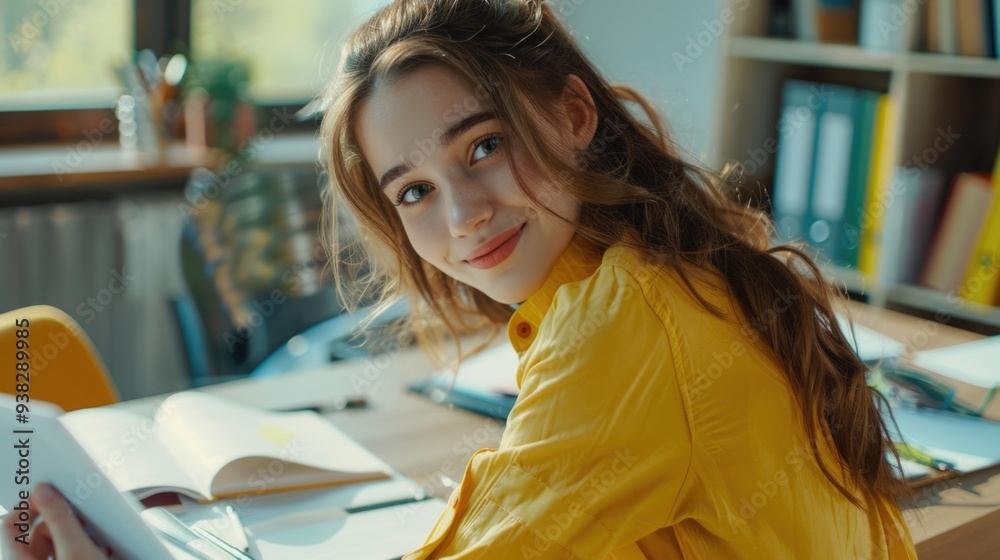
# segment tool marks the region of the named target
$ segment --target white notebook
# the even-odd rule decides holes
[[[1000,386],[1000,336],[981,339],[976,341],[918,353],[914,356],[912,364],[968,384],[988,389]]]
[[[255,495],[292,489],[351,483],[389,477],[392,469],[315,412],[271,412],[249,407],[218,397],[195,391],[174,393],[162,402],[152,419],[127,411],[106,407],[79,410],[64,414],[60,420],[120,490],[131,492],[140,499],[162,492],[177,492],[207,503],[224,496]]]

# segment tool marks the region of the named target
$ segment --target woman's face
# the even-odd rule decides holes
[[[449,67],[427,63],[394,82],[379,88],[361,106],[356,129],[363,154],[382,187],[382,192],[396,208],[409,240],[419,256],[455,279],[476,288],[500,303],[522,302],[540,288],[574,234],[574,227],[534,206],[517,185],[505,152],[513,149],[518,168],[532,193],[554,211],[575,224],[579,214],[579,203],[537,180],[537,172],[493,115],[485,98],[470,82]],[[571,132],[562,135],[570,145],[575,141]]]

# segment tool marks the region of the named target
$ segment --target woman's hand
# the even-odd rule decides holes
[[[86,533],[69,504],[55,488],[45,483],[38,483],[27,500],[33,517],[40,515],[45,519],[33,528],[27,538],[28,545],[14,539],[22,533],[14,525],[14,519],[9,516],[3,520],[2,541],[3,559],[8,560],[45,560],[51,556],[57,560],[105,560],[108,556],[98,548]],[[12,506],[7,509],[13,511]]]

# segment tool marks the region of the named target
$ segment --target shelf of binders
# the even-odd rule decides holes
[[[1000,238],[1000,208],[1000,182],[989,179],[1000,155],[1000,61],[992,58],[920,52],[870,50],[859,46],[767,37],[767,4],[732,0],[723,21],[735,14],[724,38],[719,75],[720,89],[714,138],[719,139],[714,166],[739,161],[750,185],[761,187],[765,197],[757,201],[773,210],[779,230],[787,238],[806,241],[818,251],[822,272],[843,290],[866,302],[991,334],[1000,334],[1000,262],[983,262],[982,270],[974,270],[978,253],[1000,254],[1000,240],[984,244],[985,233]],[[983,290],[980,278],[991,284]]]

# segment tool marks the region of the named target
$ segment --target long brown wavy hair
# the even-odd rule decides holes
[[[726,279],[731,295],[750,322],[744,330],[778,359],[795,393],[809,434],[828,434],[843,461],[841,469],[872,494],[897,500],[913,498],[914,492],[895,473],[886,453],[899,460],[875,400],[885,398],[866,383],[867,366],[857,357],[838,325],[832,302],[843,296],[823,277],[808,253],[796,244],[770,245],[773,224],[764,212],[740,201],[741,191],[729,173],[714,174],[681,158],[660,117],[648,100],[632,88],[605,82],[546,4],[539,0],[397,0],[357,28],[343,49],[338,76],[322,94],[327,107],[321,129],[331,177],[326,238],[339,260],[334,270],[338,290],[346,302],[375,301],[376,313],[402,298],[410,301],[413,309],[407,328],[425,346],[492,324],[495,332],[510,319],[513,309],[448,276],[421,259],[410,244],[395,209],[380,190],[377,179],[363,158],[353,126],[361,103],[379,87],[428,62],[443,64],[467,78],[546,181],[577,197],[583,203],[576,232],[602,251],[618,242],[637,248],[653,263],[673,268],[709,313],[722,313],[698,294],[684,268],[715,269]],[[550,115],[571,74],[580,77],[591,93],[598,118],[597,130],[589,147],[569,161],[540,130],[535,115]],[[848,500],[867,512],[866,506],[831,473],[813,445],[813,452],[824,474]],[[508,149],[506,154],[523,192],[542,208],[547,209],[525,186]],[[643,123],[629,112],[629,103],[643,109],[649,122]],[[354,218],[356,234],[344,240],[344,221]]]

